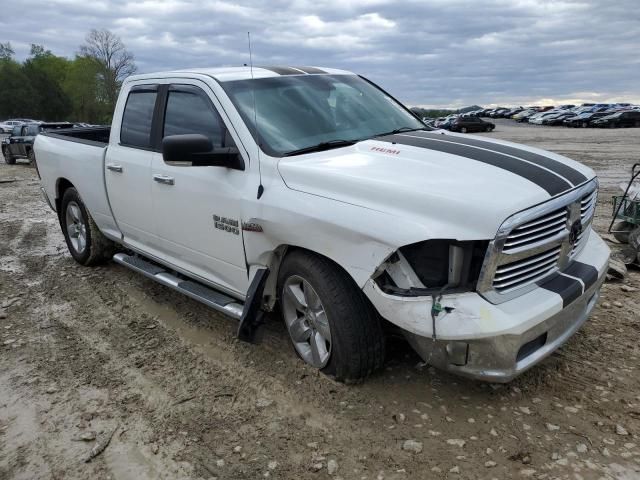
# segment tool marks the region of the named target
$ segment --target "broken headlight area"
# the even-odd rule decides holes
[[[461,241],[444,239],[424,241],[402,247],[392,254],[377,270],[374,279],[380,288],[385,292],[390,294],[408,296],[420,296],[431,295],[444,290],[448,293],[467,292],[475,290],[489,242],[484,240],[472,241]]]

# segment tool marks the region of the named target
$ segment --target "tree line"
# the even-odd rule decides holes
[[[41,45],[32,44],[29,57],[22,62],[16,60],[14,51],[10,43],[0,43],[0,119],[11,118],[31,118],[48,121],[67,121],[93,123],[110,123],[117,96],[123,80],[136,71],[134,58],[118,36],[107,30],[90,30],[74,59],[58,56]]]

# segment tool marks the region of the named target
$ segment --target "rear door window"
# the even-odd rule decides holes
[[[124,110],[120,134],[120,142],[122,145],[147,149],[151,148],[151,137],[152,123],[157,96],[157,86],[142,86],[134,87],[130,92]]]

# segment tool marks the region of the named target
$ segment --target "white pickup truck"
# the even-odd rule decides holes
[[[609,249],[591,227],[597,197],[597,181],[592,170],[563,156],[502,141],[429,129],[394,98],[364,78],[347,71],[312,67],[242,67],[165,72],[129,77],[122,87],[111,128],[74,129],[40,134],[34,145],[44,196],[57,213],[72,258],[87,266],[110,259],[240,320],[238,337],[255,341],[265,311],[280,310],[297,354],[306,362],[341,381],[358,381],[383,365],[386,334],[400,330],[425,361],[457,374],[504,383],[548,356],[582,326],[595,304],[608,265]]]

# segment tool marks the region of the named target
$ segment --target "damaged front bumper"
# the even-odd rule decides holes
[[[507,382],[544,359],[558,348],[582,326],[596,304],[608,265],[609,249],[595,232],[591,232],[587,245],[574,260],[595,267],[597,276],[591,284],[584,284],[580,295],[568,302],[559,294],[544,288],[537,288],[521,296],[500,304],[492,304],[476,293],[453,294],[443,296],[441,305],[453,308],[449,313],[442,312],[436,319],[436,332],[433,336],[431,313],[432,297],[403,297],[384,293],[374,281],[369,281],[363,290],[382,316],[402,329],[409,342],[425,361],[439,368],[471,378],[494,382]]]

